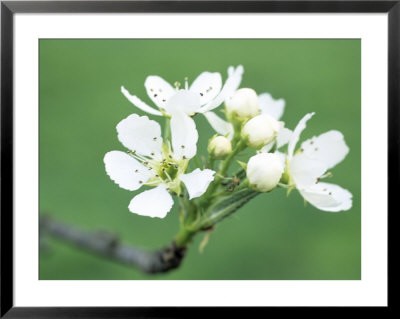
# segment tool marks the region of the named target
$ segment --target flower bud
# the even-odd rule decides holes
[[[226,109],[228,117],[234,117],[242,121],[253,117],[259,114],[259,106],[258,97],[256,93],[253,89],[247,88],[243,88],[236,91],[232,98],[226,103]]]
[[[247,145],[255,149],[259,149],[267,144],[272,142],[276,137],[280,129],[280,125],[278,121],[272,117],[267,114],[261,114],[249,120],[244,126],[241,133],[242,137],[246,139]]]
[[[232,152],[232,147],[231,143],[229,139],[223,136],[217,136],[212,138],[209,142],[208,147],[208,151],[214,159],[222,159]]]
[[[250,158],[248,163],[246,172],[249,182],[249,186],[253,189],[260,192],[267,192],[275,188],[280,180],[284,170],[282,162],[277,154],[269,153],[260,153]]]

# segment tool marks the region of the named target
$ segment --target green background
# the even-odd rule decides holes
[[[193,242],[181,267],[167,274],[147,275],[129,267],[112,262],[51,239],[46,242],[46,249],[40,250],[40,279],[273,279],[277,280],[312,279],[361,279],[361,44],[360,40],[40,40],[40,209],[64,221],[89,230],[106,230],[119,235],[127,243],[150,249],[162,247],[170,242],[178,229],[177,204],[165,219],[154,219],[131,214],[127,207],[134,193],[119,188],[105,173],[103,157],[110,150],[125,150],[118,140],[115,127],[118,122],[132,113],[144,114],[132,105],[120,92],[121,85],[153,106],[144,89],[144,81],[147,75],[160,75],[171,83],[182,80],[187,76],[190,82],[203,71],[220,72],[225,80],[228,66],[242,64],[245,70],[241,87],[253,87],[258,93],[269,92],[276,98],[285,98],[286,106],[283,118],[288,128],[293,128],[304,114],[313,111],[317,112],[302,135],[302,140],[332,129],[341,130],[351,151],[345,160],[332,170],[334,175],[330,180],[353,192],[353,208],[348,212],[331,213],[320,211],[310,205],[306,205],[296,190],[287,198],[283,189],[260,195],[217,226],[202,254],[198,248],[203,236],[199,234]],[[199,137],[198,149],[204,154],[209,137],[214,133],[203,116],[196,116]]]

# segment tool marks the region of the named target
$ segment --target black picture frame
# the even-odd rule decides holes
[[[1,318],[151,318],[168,318],[205,316],[240,315],[252,317],[257,312],[260,316],[283,310],[278,307],[227,308],[202,308],[158,307],[154,308],[136,307],[87,307],[83,308],[71,307],[37,307],[33,308],[15,307],[13,300],[13,21],[15,13],[95,13],[158,12],[162,13],[237,12],[255,13],[260,12],[283,13],[388,13],[388,137],[389,162],[388,183],[389,225],[393,225],[392,216],[399,212],[396,185],[399,181],[399,150],[400,138],[398,121],[400,116],[400,1],[279,1],[275,1],[1,1],[1,282]],[[284,309],[299,311],[299,315],[311,309],[307,307],[291,307]],[[387,306],[376,310],[383,311],[391,310],[393,304],[390,292]],[[337,307],[328,309],[334,314],[343,308]],[[312,308],[319,312],[327,311],[326,307]],[[371,308],[356,308],[360,311],[371,311]],[[394,233],[389,231],[389,238]],[[389,239],[389,252],[391,247]]]

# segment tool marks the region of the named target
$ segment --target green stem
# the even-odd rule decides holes
[[[170,139],[170,119],[166,117],[165,118],[164,135],[164,140]]]
[[[237,187],[235,188],[235,192],[241,190],[245,188],[248,188],[249,184],[249,182],[247,178],[245,178],[241,184]]]
[[[231,154],[229,154],[227,158],[221,162],[219,171],[218,171],[214,180],[210,185],[208,189],[204,195],[202,197],[201,204],[199,205],[204,205],[208,203],[213,194],[217,189],[220,185],[223,180],[228,169],[234,157],[241,151],[245,148],[245,141],[241,140],[235,145],[235,147]]]
[[[177,246],[177,247],[182,248],[186,247],[190,242],[193,237],[196,233],[196,231],[191,231],[183,227],[180,230],[174,239],[174,241]]]
[[[215,169],[214,168],[215,159],[210,155],[208,161],[208,165],[211,170]]]
[[[200,162],[197,156],[197,154],[193,159],[194,165],[195,163],[196,168],[200,168],[201,166]]]

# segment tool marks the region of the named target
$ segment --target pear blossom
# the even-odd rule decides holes
[[[284,171],[283,165],[278,155],[270,153],[261,153],[251,157],[247,165],[246,171],[246,175],[249,181],[249,186],[254,189],[260,192],[266,192],[270,191],[277,186],[279,182]]]
[[[249,119],[259,114],[259,105],[257,93],[253,89],[247,88],[241,88],[235,92],[230,100],[226,102],[226,110],[228,118],[234,117],[242,121]]]
[[[262,114],[252,118],[246,123],[242,129],[241,133],[242,137],[246,139],[247,145],[255,149],[259,149],[264,146],[274,141],[281,127],[281,124],[271,116],[267,114]]]
[[[334,130],[329,131],[305,141],[301,144],[301,148],[295,152],[295,148],[300,138],[300,135],[306,126],[306,123],[315,113],[309,113],[302,118],[296,127],[290,139],[288,146],[288,152],[285,161],[286,166],[284,175],[288,178],[288,185],[296,187],[305,200],[320,210],[334,212],[351,209],[352,203],[352,195],[349,191],[331,183],[319,182],[327,171],[342,161],[348,153],[349,149],[345,142],[341,132]]]
[[[276,137],[277,148],[281,147],[288,143],[290,137],[292,132],[284,126],[283,122],[279,121],[282,116],[284,112],[285,106],[285,99],[275,99],[268,93],[263,93],[258,96],[258,102],[259,114],[261,115],[265,114],[270,116],[276,120],[280,122],[280,127],[278,133]],[[232,124],[222,119],[213,112],[207,112],[206,116],[209,122],[212,127],[216,132],[229,138],[233,137],[234,130]],[[275,141],[268,144],[263,147],[262,152],[267,152],[273,148]]]
[[[171,121],[171,138],[172,146],[168,143],[163,142],[161,135],[161,128],[159,124],[145,116],[140,116],[133,114],[120,122],[116,127],[119,141],[129,150],[128,152],[114,151],[106,153],[104,160],[106,172],[112,180],[122,188],[134,191],[145,185],[155,188],[144,191],[132,198],[128,208],[131,212],[145,216],[164,218],[173,206],[173,200],[170,192],[181,194],[181,182],[183,182],[191,199],[201,196],[214,178],[215,171],[207,169],[202,170],[198,169],[190,173],[185,173],[189,161],[196,153],[196,146],[198,135],[193,122],[186,117],[178,113]]]
[[[187,79],[185,79],[185,85],[184,89],[179,89],[179,83],[177,83],[175,88],[162,78],[154,75],[146,77],[145,86],[148,95],[158,109],[151,107],[134,95],[131,95],[122,85],[121,91],[128,100],[138,108],[150,114],[160,116],[165,116],[173,118],[177,113],[181,113],[188,117],[198,113],[206,114],[220,105],[231,96],[236,91],[240,84],[243,72],[243,68],[240,64],[237,68],[231,67],[228,68],[228,77],[223,87],[220,73],[202,72],[189,87]]]
[[[222,159],[224,158],[232,152],[232,146],[231,141],[227,138],[223,136],[214,136],[209,142],[208,147],[208,151],[214,159]]]

